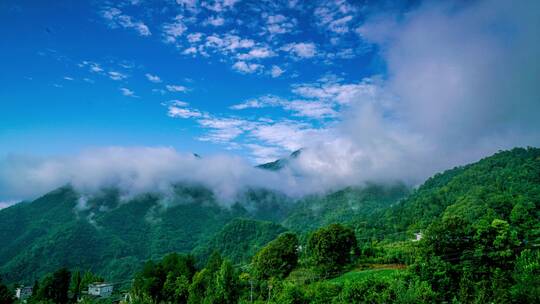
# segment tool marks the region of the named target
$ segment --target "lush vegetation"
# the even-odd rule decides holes
[[[178,186],[176,196],[168,199],[166,208],[162,199],[151,194],[120,202],[114,190],[104,191],[103,195],[88,200],[86,208],[77,210],[78,195],[68,187],[57,190],[33,202],[20,204],[0,211],[0,263],[5,285],[0,282],[0,299],[8,303],[15,283],[28,283],[39,278],[34,301],[72,301],[88,284],[78,272],[70,273],[61,266],[93,271],[110,281],[122,281],[117,289],[129,293],[133,303],[425,303],[437,302],[458,303],[540,303],[540,149],[528,148],[501,152],[470,165],[456,168],[436,175],[411,192],[403,185],[384,186],[368,185],[362,188],[349,188],[322,196],[307,197],[294,204],[279,195],[262,190],[250,190],[230,208],[220,207],[209,190],[192,185]],[[282,207],[265,209],[261,201],[266,201],[270,207],[282,202]]]

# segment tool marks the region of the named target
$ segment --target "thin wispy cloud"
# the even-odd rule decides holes
[[[149,81],[155,83],[161,83],[162,81],[160,77],[156,75],[153,75],[149,73],[146,73],[145,76],[148,80]]]
[[[149,28],[146,24],[141,21],[136,20],[132,17],[122,13],[120,9],[113,7],[103,9],[102,13],[102,17],[107,21],[109,26],[113,28],[121,27],[126,28],[134,29],[140,36],[150,36],[151,34]]]
[[[127,88],[120,88],[120,90],[122,94],[123,95],[127,97],[132,97],[136,98],[139,96],[135,95],[135,92]]]

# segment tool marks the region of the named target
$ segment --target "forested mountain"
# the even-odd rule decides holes
[[[516,149],[498,153],[473,164],[455,168],[435,175],[414,191],[401,184],[351,187],[324,195],[307,197],[294,201],[280,194],[260,189],[247,190],[233,205],[221,205],[210,190],[198,185],[175,185],[174,195],[164,198],[156,194],[143,194],[125,201],[115,189],[105,189],[99,194],[85,199],[68,186],[56,190],[32,202],[24,202],[0,211],[0,272],[6,282],[29,283],[62,266],[92,271],[112,281],[129,280],[148,259],[159,260],[169,252],[193,253],[193,268],[208,267],[217,273],[231,271],[233,265],[251,265],[259,275],[272,265],[280,265],[278,252],[299,246],[298,261],[291,264],[286,273],[259,277],[259,283],[272,279],[281,292],[291,292],[306,299],[317,290],[328,290],[327,299],[354,299],[356,293],[370,293],[373,286],[379,286],[386,298],[358,300],[370,302],[389,302],[402,292],[409,292],[423,301],[506,302],[516,299],[528,300],[524,283],[538,282],[540,267],[536,267],[540,237],[540,148]],[[369,282],[349,283],[349,274],[336,281],[326,280],[344,270],[374,263],[396,265],[407,269],[390,278],[369,278]],[[190,270],[182,284],[188,286],[205,275]],[[210,266],[212,253],[217,253],[232,264]],[[329,239],[339,243],[339,238],[350,244],[353,235],[354,247],[330,245]],[[264,285],[258,285],[257,298],[267,301]],[[135,287],[138,294],[146,297],[145,284]],[[420,242],[411,242],[414,233],[422,233]],[[278,303],[284,294],[277,294],[269,300]],[[328,252],[331,248],[343,248],[340,254]],[[335,256],[335,264],[328,262],[330,256]],[[346,227],[331,226],[338,222]],[[155,273],[152,265],[147,274]],[[139,280],[144,280],[145,274],[139,274]]]

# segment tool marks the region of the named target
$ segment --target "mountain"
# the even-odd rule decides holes
[[[53,191],[31,202],[24,202],[0,210],[0,271],[6,281],[30,284],[35,279],[62,266],[92,271],[112,281],[128,279],[147,259],[157,259],[170,252],[192,253],[203,261],[214,249],[238,263],[244,263],[258,249],[284,231],[289,230],[299,233],[302,241],[313,229],[336,222],[354,227],[359,239],[397,239],[410,238],[414,232],[428,232],[446,219],[458,217],[472,230],[496,219],[508,222],[523,242],[537,243],[539,233],[540,177],[540,148],[520,149],[501,152],[472,164],[456,168],[437,174],[413,191],[401,184],[386,185],[368,184],[361,187],[350,187],[322,195],[311,195],[295,201],[281,194],[263,189],[249,189],[242,193],[233,204],[223,205],[208,188],[194,184],[177,184],[169,197],[149,193],[126,199],[115,189],[106,189],[90,197],[83,197],[69,185]]]
[[[511,221],[512,215],[522,208],[529,210],[531,218],[540,219],[540,149],[534,148],[516,148],[509,151],[502,151],[469,165],[454,168],[435,175],[429,179],[409,196],[385,212],[386,221],[384,225],[398,231],[408,230],[412,231],[423,230],[436,220],[451,216],[459,216],[470,222],[475,222],[486,216],[498,218]]]
[[[114,190],[108,190],[89,199],[82,208],[81,197],[69,186],[58,189],[32,202],[24,202],[0,211],[0,272],[5,274],[6,280],[30,282],[34,279],[63,265],[73,268],[89,269],[110,279],[123,279],[130,276],[146,259],[160,257],[169,252],[189,252],[196,246],[198,241],[217,233],[227,222],[238,216],[245,216],[249,213],[243,208],[224,208],[218,204],[211,191],[201,186],[175,186],[175,195],[165,203],[158,195],[150,194],[140,195],[127,201],[121,201],[118,192]]]
[[[31,202],[23,202],[0,211],[0,271],[7,281],[30,284],[35,279],[62,266],[93,271],[110,280],[117,281],[129,278],[146,260],[159,258],[170,252],[193,252],[202,262],[215,249],[236,262],[245,262],[261,247],[289,228],[306,232],[313,228],[334,221],[347,221],[356,217],[363,218],[377,208],[384,208],[406,192],[402,189],[397,191],[398,195],[374,186],[366,188],[365,192],[360,188],[349,188],[324,196],[311,196],[297,203],[281,194],[262,189],[250,189],[239,195],[236,203],[231,206],[221,205],[210,190],[198,185],[175,185],[173,196],[165,198],[150,193],[123,200],[117,189],[107,189],[87,199],[79,195],[72,187],[66,186],[51,192]]]
[[[277,171],[282,169],[287,166],[290,161],[299,157],[302,151],[302,148],[291,153],[288,157],[276,160],[277,161],[270,162],[256,166],[257,167],[263,169],[274,171]]]
[[[408,187],[400,183],[385,185],[368,184],[362,187],[348,187],[341,190],[324,195],[310,195],[299,200],[292,208],[289,214],[282,223],[286,227],[294,231],[301,233],[305,233],[326,225],[333,223],[341,223],[360,224],[365,221],[371,221],[373,217],[384,211],[392,205],[396,203],[401,199],[407,196],[410,191]]]

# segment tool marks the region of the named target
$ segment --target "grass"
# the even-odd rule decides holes
[[[380,268],[378,269],[356,270],[347,272],[340,276],[330,280],[330,282],[337,283],[343,283],[347,281],[352,281],[361,280],[369,276],[386,277],[392,276],[400,271],[399,269],[385,268]]]

